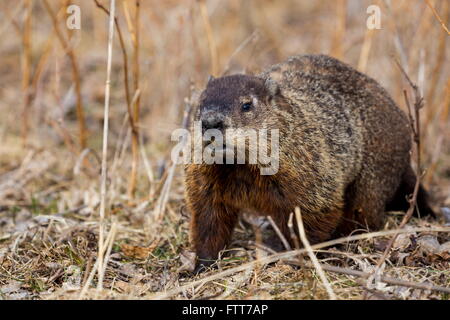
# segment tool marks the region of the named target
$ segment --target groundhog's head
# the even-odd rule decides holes
[[[275,96],[279,94],[279,90],[277,84],[271,80],[266,80],[254,76],[246,75],[232,75],[219,78],[211,78],[208,83],[206,88],[200,96],[199,104],[195,120],[201,122],[202,130],[214,129],[225,130],[230,128],[253,129],[261,129],[266,122],[267,116],[271,114],[272,102]]]
[[[278,86],[274,81],[247,75],[233,75],[210,80],[199,99],[192,129],[194,133],[194,162],[209,164],[245,164],[258,165],[262,175],[272,175],[278,171],[279,157],[279,122],[275,111],[283,100]],[[201,160],[197,155],[203,155]]]

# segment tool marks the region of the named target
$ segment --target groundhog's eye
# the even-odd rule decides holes
[[[243,109],[241,110],[245,112],[250,111],[251,107],[252,109],[253,104],[251,102],[247,102],[247,103],[242,104],[241,109]]]

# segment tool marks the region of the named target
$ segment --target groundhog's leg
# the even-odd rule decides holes
[[[344,218],[337,231],[337,236],[342,235],[346,235],[358,229],[363,230],[378,230],[382,228],[385,220],[385,206],[387,201],[393,192],[394,188],[389,189],[388,181],[382,177],[377,178],[372,175],[364,176],[355,182],[347,188],[346,199],[346,205]]]
[[[408,199],[414,192],[416,181],[416,175],[410,165],[408,167],[402,177],[402,181],[395,194],[393,198],[387,203],[386,207],[386,211],[407,211],[410,205]],[[429,203],[429,197],[427,192],[421,184],[419,187],[417,198],[417,205],[415,208],[414,214],[417,216],[423,216],[430,215],[435,218],[435,214]]]
[[[375,201],[362,197],[357,198],[349,206],[345,213],[344,218],[342,222],[337,229],[335,236],[337,237],[342,236],[346,236],[357,230],[361,231],[374,230],[378,230],[382,228],[385,217],[383,204],[378,201]]]
[[[204,200],[195,202],[190,209],[192,214],[191,227],[191,234],[192,242],[198,258],[197,271],[214,263],[218,257],[218,253],[226,247],[230,241],[232,233],[238,217],[238,212],[232,208],[221,203],[214,203],[205,199]]]

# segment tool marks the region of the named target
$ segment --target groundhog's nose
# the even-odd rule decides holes
[[[223,130],[224,128],[224,121],[223,117],[219,114],[215,113],[210,113],[203,115],[201,118],[202,130],[205,131],[210,129],[214,129]]]

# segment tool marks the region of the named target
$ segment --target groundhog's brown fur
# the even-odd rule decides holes
[[[201,120],[203,115],[211,112],[227,120],[220,123],[223,127],[280,129],[280,162],[278,174],[270,176],[260,175],[259,165],[221,165],[191,164],[186,166],[186,197],[187,207],[192,214],[191,239],[199,259],[205,266],[217,259],[218,253],[228,244],[239,213],[243,211],[272,216],[286,238],[290,239],[287,221],[291,212],[298,206],[301,210],[308,238],[313,244],[356,229],[377,229],[383,226],[385,209],[403,209],[407,208],[406,195],[412,193],[416,178],[410,166],[411,139],[408,119],[376,81],[333,58],[322,55],[306,55],[293,57],[257,76],[235,75],[211,80],[200,97],[195,120]],[[419,197],[419,208],[423,214],[433,213],[427,204],[425,192],[421,187]],[[256,101],[250,110],[242,111],[242,104],[248,101]]]

